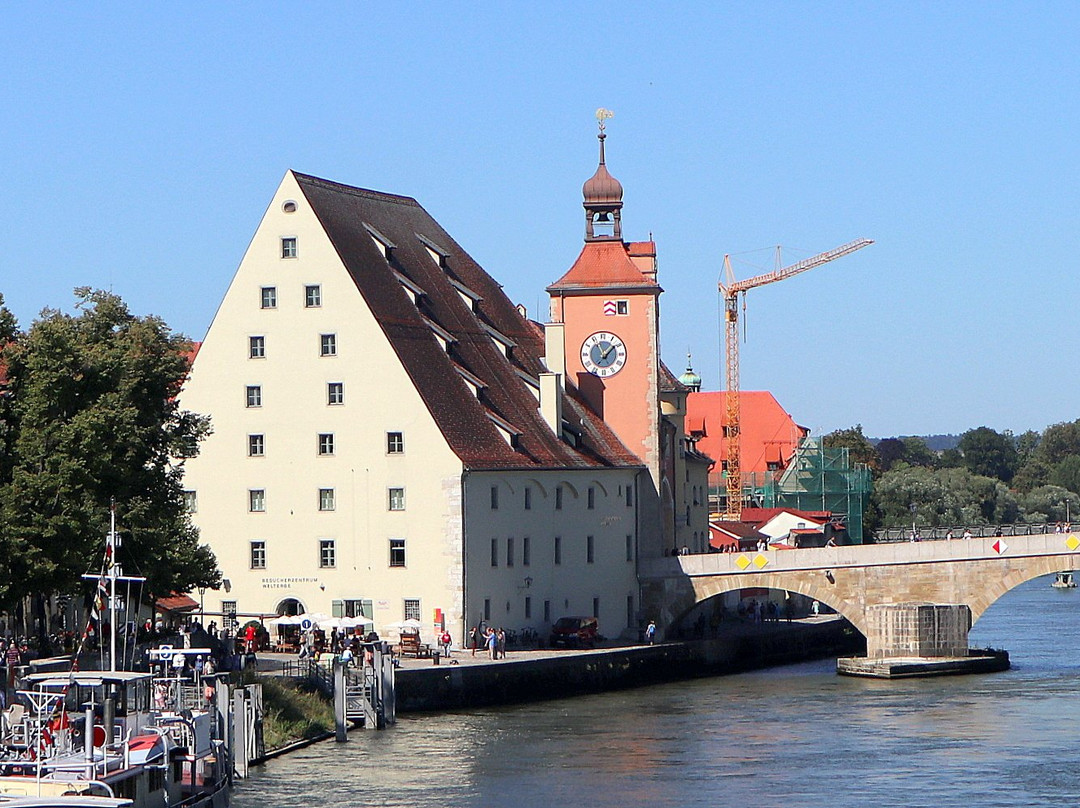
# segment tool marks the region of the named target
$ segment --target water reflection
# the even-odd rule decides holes
[[[1080,663],[1080,589],[1064,593],[1050,589],[1048,578],[1022,585],[988,611],[972,631],[972,643],[1009,648],[1015,664],[1011,672],[985,676],[887,682],[836,677],[831,661],[536,705],[402,719],[390,732],[355,732],[347,745],[327,743],[273,762],[236,790],[237,808],[269,808],[317,803],[328,808],[359,805],[565,806],[690,805],[802,806],[931,805],[948,807],[1074,804],[1080,797],[1080,777],[1076,774],[1075,730],[1080,713],[1074,682]]]

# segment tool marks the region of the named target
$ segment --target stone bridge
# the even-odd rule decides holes
[[[736,553],[721,553],[642,559],[639,569],[644,613],[665,628],[673,625],[697,604],[722,593],[747,588],[769,588],[803,594],[833,608],[867,637],[870,625],[868,612],[873,606],[906,603],[958,604],[970,606],[972,624],[1000,597],[1025,581],[1049,574],[1080,569],[1080,541],[1075,534],[1050,533],[1024,536],[894,543]]]

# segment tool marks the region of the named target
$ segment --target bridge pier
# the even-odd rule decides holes
[[[872,605],[867,608],[867,656],[863,658],[841,658],[837,660],[837,673],[849,675],[888,678],[986,672],[1008,669],[1009,665],[1007,652],[972,652],[968,645],[968,635],[972,622],[971,607],[962,604],[901,603]]]
[[[958,604],[902,603],[872,605],[867,608],[867,657],[871,659],[908,658],[966,657],[968,653],[968,636],[972,621],[970,606]]]

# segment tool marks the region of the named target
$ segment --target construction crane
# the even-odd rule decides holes
[[[740,521],[743,503],[742,478],[740,465],[741,443],[738,316],[738,300],[741,295],[745,312],[745,293],[750,289],[783,280],[849,254],[873,243],[871,239],[859,239],[785,267],[780,267],[780,247],[777,248],[777,269],[742,281],[735,281],[729,254],[724,256],[724,280],[718,284],[724,303],[726,358],[726,445],[727,451],[726,488],[727,494],[725,520]]]

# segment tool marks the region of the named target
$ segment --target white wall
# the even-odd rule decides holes
[[[545,638],[551,622],[563,616],[592,616],[594,598],[599,598],[601,634],[615,638],[627,630],[627,597],[633,597],[635,612],[640,608],[636,575],[638,497],[635,470],[561,470],[532,472],[473,472],[466,476],[467,582],[467,618],[469,627],[484,616],[484,599],[491,601],[490,624],[515,629],[534,627]],[[507,566],[507,539],[514,539],[514,566]],[[526,535],[530,541],[530,564],[523,565],[523,542]],[[593,563],[587,562],[587,538],[593,535],[594,547]],[[561,537],[561,564],[555,564],[555,536]],[[498,509],[491,508],[491,486],[498,487]],[[556,508],[556,486],[563,485],[562,510]],[[491,540],[497,541],[497,565],[492,567]],[[594,509],[588,509],[588,488],[594,488]],[[531,509],[524,509],[526,487],[531,491]],[[632,558],[627,561],[626,536],[631,535]],[[532,617],[525,616],[525,598],[531,598]],[[550,621],[544,621],[544,601],[550,601]],[[631,505],[626,504],[626,487],[632,488]],[[636,637],[636,618],[630,629]]]
[[[289,172],[272,200],[209,330],[181,396],[182,407],[212,415],[213,434],[202,446],[201,456],[188,462],[185,488],[196,491],[199,510],[193,516],[204,541],[212,546],[232,591],[206,594],[207,612],[219,610],[221,600],[235,600],[241,613],[273,614],[283,598],[298,598],[308,610],[330,612],[334,599],[374,600],[376,628],[403,618],[404,598],[420,598],[422,619],[427,625],[438,607],[460,619],[462,598],[461,463],[448,447]],[[389,568],[389,538],[406,538],[407,567]],[[319,538],[335,540],[338,560],[333,570],[319,567]],[[253,539],[267,542],[267,569],[251,570],[249,546]],[[406,488],[406,509],[390,513],[387,490],[392,485]],[[266,513],[248,513],[248,489],[266,490]],[[335,456],[322,458],[316,453],[318,433],[335,435]],[[247,457],[247,435],[265,434],[266,456]],[[322,307],[304,308],[304,286],[321,285]],[[335,488],[336,510],[319,512],[318,489]],[[344,383],[344,405],[327,405],[327,382]],[[265,336],[266,359],[249,359],[249,336]],[[280,258],[280,237],[297,236],[298,258]],[[404,454],[387,454],[386,432],[404,433]],[[260,408],[245,407],[245,386],[261,385],[263,402]],[[261,286],[277,287],[277,309],[260,309]],[[336,334],[337,357],[319,356],[322,333]],[[295,214],[281,210],[286,199],[298,203]]]

